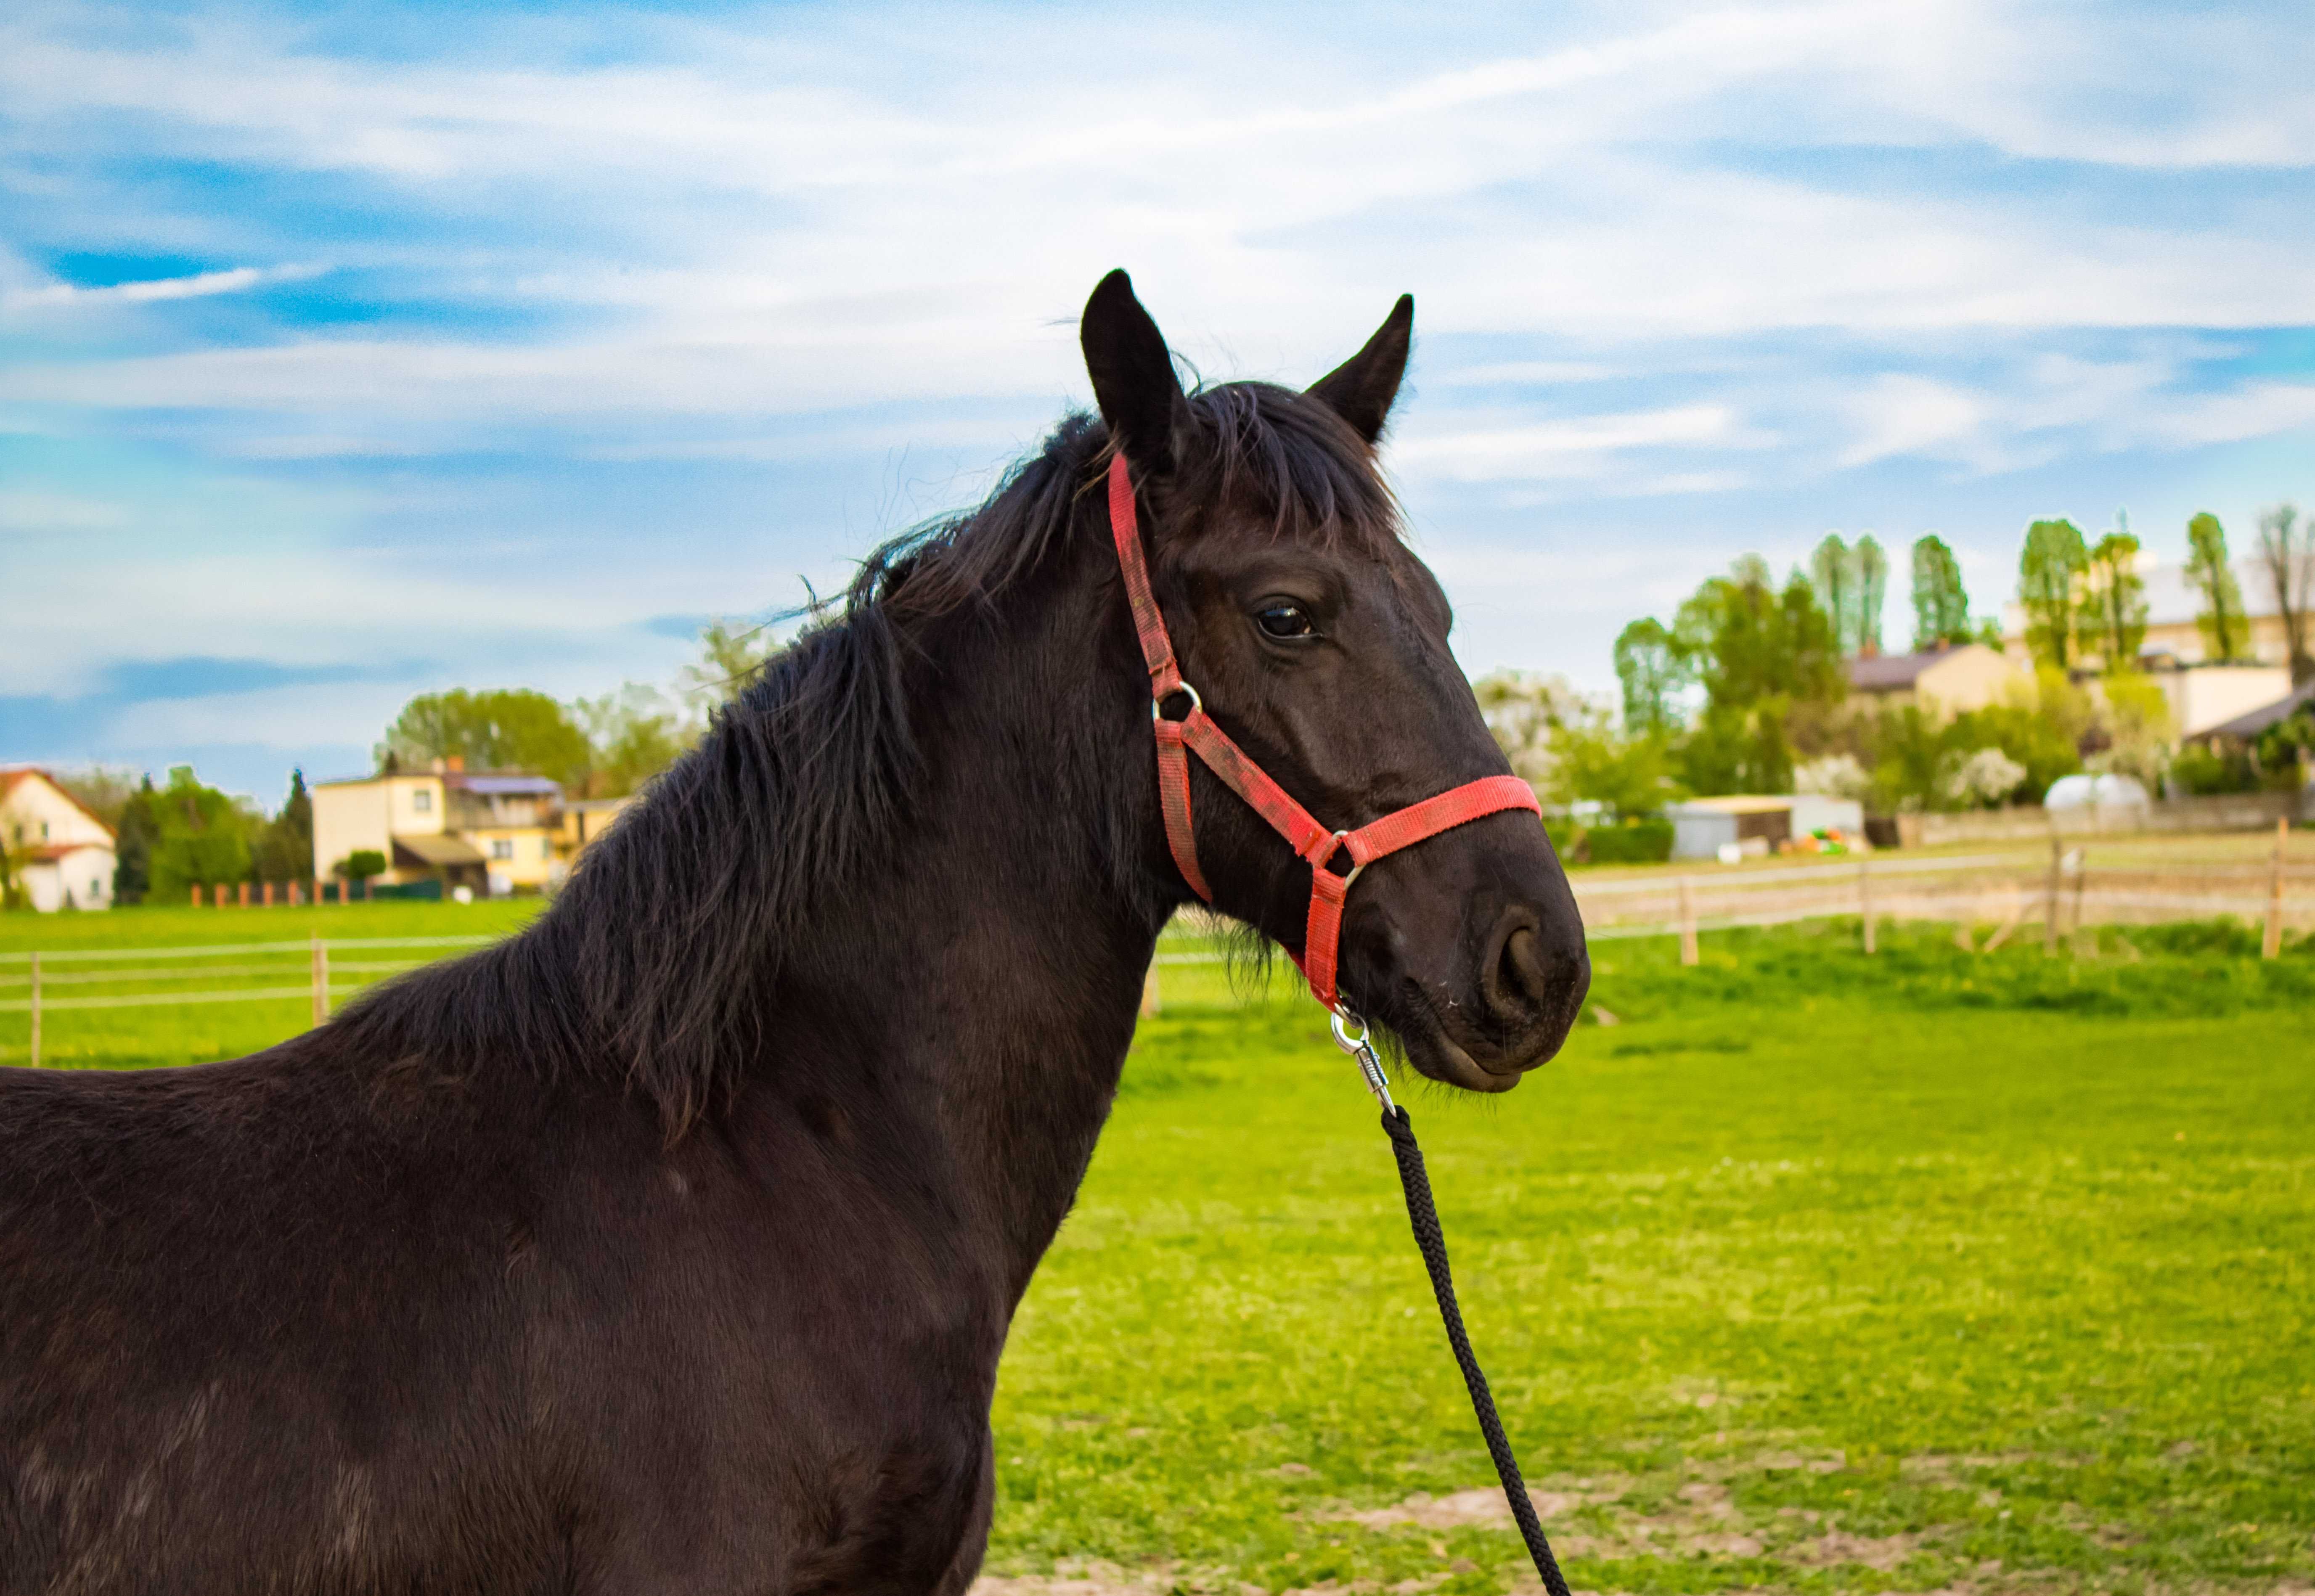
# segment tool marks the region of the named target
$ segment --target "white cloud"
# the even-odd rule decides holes
[[[1587,416],[1498,429],[1405,437],[1392,448],[1393,468],[1410,477],[1428,475],[1468,483],[1592,477],[1618,468],[1614,457],[1629,450],[1671,447],[1757,448],[1774,441],[1768,434],[1745,427],[1725,405],[1699,404],[1642,412]]]
[[[269,268],[242,267],[166,279],[127,281],[108,286],[89,288],[58,282],[0,293],[0,312],[18,312],[45,308],[73,308],[160,303],[235,293],[274,283],[304,280],[320,275],[324,268],[307,265],[287,265]]]

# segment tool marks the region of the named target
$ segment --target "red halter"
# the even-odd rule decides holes
[[[1187,754],[1194,751],[1220,779],[1260,814],[1312,867],[1312,881],[1304,953],[1297,962],[1319,1003],[1337,1010],[1336,958],[1343,909],[1348,890],[1366,864],[1475,819],[1513,809],[1539,813],[1539,801],[1527,783],[1511,774],[1476,780],[1398,811],[1353,830],[1335,831],[1318,822],[1244,753],[1205,713],[1197,692],[1182,678],[1149,577],[1139,538],[1135,496],[1123,455],[1113,455],[1108,481],[1111,522],[1129,601],[1150,678],[1160,799],[1169,847],[1184,880],[1203,900],[1213,897],[1198,866],[1192,820]],[[1168,720],[1162,712],[1166,699],[1186,695],[1192,706],[1182,721]],[[1327,865],[1338,849],[1350,855],[1352,870],[1338,876]]]

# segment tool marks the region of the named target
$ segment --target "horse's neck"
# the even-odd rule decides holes
[[[1105,689],[1087,640],[1058,648],[1049,637],[1042,645],[1000,649],[964,645],[942,659],[943,694],[920,714],[925,779],[912,806],[916,819],[883,861],[876,883],[838,915],[804,984],[783,982],[807,1010],[838,1016],[849,1042],[826,1063],[841,1071],[865,1066],[927,1106],[940,1157],[961,1185],[959,1210],[988,1237],[1016,1299],[1070,1206],[1113,1096],[1163,908],[1145,891],[1121,891],[1113,839],[1155,821],[1154,794],[1140,791],[1150,756],[1131,697]],[[1128,657],[1116,661],[1122,683],[1139,682]]]

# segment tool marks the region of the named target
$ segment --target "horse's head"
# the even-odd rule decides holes
[[[1219,725],[1324,826],[1348,829],[1507,767],[1447,645],[1450,612],[1438,582],[1399,538],[1397,510],[1373,456],[1409,355],[1413,302],[1404,298],[1362,350],[1304,393],[1245,383],[1184,395],[1161,335],[1120,270],[1096,288],[1082,320],[1082,343],[1102,414],[1144,487],[1152,581],[1184,674]],[[1341,991],[1353,1008],[1393,1031],[1424,1075],[1473,1090],[1502,1091],[1558,1049],[1579,1010],[1590,977],[1582,925],[1563,871],[1534,813],[1489,814],[1372,863],[1349,894],[1341,942]],[[1258,816],[1193,763],[1197,847],[1216,907],[1299,949],[1311,871]],[[1151,838],[1152,867],[1175,874],[1163,838]]]

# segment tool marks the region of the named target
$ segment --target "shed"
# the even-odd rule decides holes
[[[1754,852],[1771,852],[1782,842],[1822,829],[1837,829],[1861,838],[1864,828],[1863,808],[1858,801],[1815,794],[1762,794],[1703,798],[1669,805],[1664,811],[1674,826],[1673,858],[1714,858],[1726,844]]]

